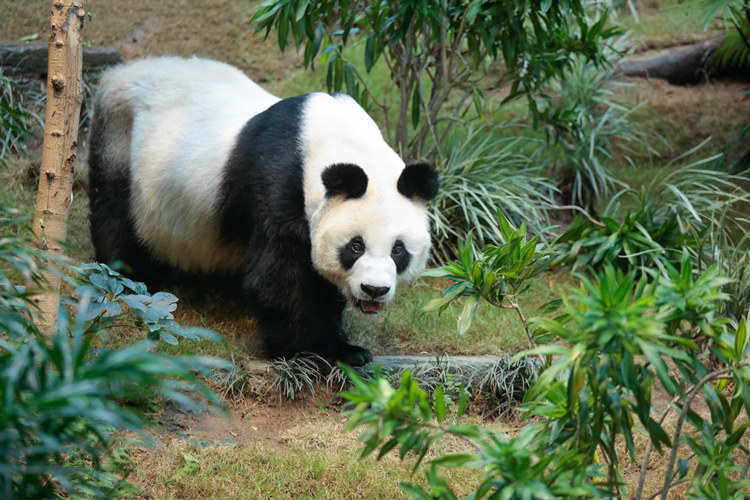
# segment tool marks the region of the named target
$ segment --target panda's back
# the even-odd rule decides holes
[[[206,272],[240,270],[244,259],[244,248],[223,243],[219,237],[216,204],[222,176],[221,172],[240,131],[247,121],[279,100],[246,77],[242,72],[224,63],[196,58],[188,59],[162,57],[142,60],[118,68],[105,75],[99,100],[105,107],[121,101],[132,113],[129,168],[130,172],[131,210],[137,236],[159,256],[183,270]]]

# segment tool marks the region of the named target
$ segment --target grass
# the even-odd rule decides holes
[[[137,470],[130,479],[149,497],[163,499],[248,498],[406,498],[397,484],[404,481],[422,481],[421,470],[412,475],[413,460],[399,462],[394,452],[378,462],[372,459],[360,460],[356,436],[343,433],[343,424],[326,414],[301,416],[300,424],[280,432],[268,442],[253,440],[231,443],[190,443],[178,438],[168,439],[164,445],[154,449],[141,449],[133,456]],[[464,495],[470,491],[468,486],[479,479],[478,471],[457,471],[451,477],[456,481],[467,486],[462,488]],[[438,453],[440,448],[467,451],[466,445],[453,442],[441,444],[433,453]]]
[[[623,29],[629,31],[633,34],[636,48],[640,50],[656,50],[666,48],[716,36],[714,32],[703,33],[694,31],[685,26],[685,11],[679,8],[680,0],[643,0],[631,2],[635,9],[635,16],[628,6],[621,7],[616,18],[616,23]]]

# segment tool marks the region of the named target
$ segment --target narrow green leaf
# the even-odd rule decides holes
[[[419,85],[415,85],[412,96],[412,100],[411,119],[412,125],[415,129],[419,124],[421,104],[420,101],[419,89]]]
[[[742,359],[745,351],[748,337],[747,332],[747,326],[744,319],[739,322],[735,336],[735,353],[737,357],[736,359],[738,360]]]
[[[376,33],[374,31],[369,33],[366,39],[365,52],[365,59],[364,59],[366,71],[369,73],[373,67],[376,61],[376,57],[377,43]]]
[[[345,82],[346,92],[356,100],[359,96],[358,90],[356,86],[356,79],[354,70],[352,65],[348,61],[344,67],[344,78]]]
[[[457,337],[461,338],[469,329],[473,320],[474,315],[480,302],[480,296],[476,294],[467,297],[463,310],[458,319],[457,326]]]
[[[477,459],[476,455],[470,454],[449,454],[436,459],[430,461],[429,463],[433,465],[438,465],[446,467],[460,467],[464,465]]]
[[[345,64],[342,57],[337,57],[334,62],[334,92],[340,92],[343,86],[344,76],[344,68]]]
[[[444,391],[442,386],[438,385],[435,389],[434,400],[434,405],[435,413],[438,423],[442,422],[445,418],[446,414],[446,406],[444,396]]]

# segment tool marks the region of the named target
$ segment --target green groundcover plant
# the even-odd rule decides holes
[[[48,336],[42,335],[33,322],[38,313],[29,293],[44,286],[41,272],[50,262],[47,254],[36,249],[22,217],[12,210],[0,208],[0,295],[0,498],[48,498],[75,495],[91,497],[121,497],[134,489],[112,472],[123,472],[124,453],[117,436],[118,430],[143,431],[149,420],[136,404],[127,404],[148,395],[166,403],[194,408],[205,405],[219,409],[222,401],[202,381],[201,375],[208,375],[213,368],[224,368],[228,364],[215,358],[195,356],[174,356],[159,352],[157,341],[176,342],[176,336],[219,339],[209,332],[182,328],[173,321],[174,297],[166,294],[149,294],[144,285],[123,278],[104,266],[97,265],[78,267],[69,262],[63,262],[68,283],[75,288],[76,296],[67,298],[61,312],[57,330]],[[116,326],[127,326],[142,329],[147,339],[120,349],[108,348],[108,330]],[[93,347],[96,341],[104,347]]]

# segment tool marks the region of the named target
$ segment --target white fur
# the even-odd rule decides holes
[[[107,107],[126,102],[134,111],[130,148],[132,178],[131,191],[137,235],[161,256],[182,269],[207,272],[243,269],[246,249],[221,243],[215,205],[218,200],[220,173],[241,128],[251,117],[280,100],[253,82],[237,69],[224,63],[196,58],[186,60],[178,58],[162,57],[141,60],[112,70],[103,77],[101,88],[108,93],[98,99]]]
[[[311,232],[313,264],[322,275],[335,284],[350,298],[370,300],[359,285],[386,286],[391,290],[378,300],[385,302],[392,300],[399,279],[391,253],[394,241],[401,240],[412,257],[408,268],[400,277],[402,281],[411,281],[424,267],[429,256],[430,242],[427,212],[424,204],[407,199],[397,191],[397,181],[405,165],[399,156],[388,146],[376,124],[353,99],[345,95],[312,94],[308,101],[304,112],[303,156],[305,160],[304,175],[306,210]],[[349,163],[361,166],[368,178],[367,190],[363,198],[342,200],[338,198],[326,199],[321,174],[325,168],[336,163]],[[338,256],[339,249],[356,236],[361,236],[365,243],[365,254],[357,260],[351,269],[343,273]]]

